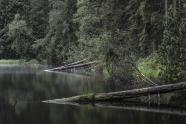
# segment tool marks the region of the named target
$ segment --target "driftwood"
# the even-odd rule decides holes
[[[94,62],[90,62],[81,64],[77,64],[77,63],[70,66],[64,66],[59,68],[47,70],[44,71],[62,71],[72,69],[77,69],[85,67],[83,68],[88,67],[89,67],[94,64],[97,64],[97,61],[92,61]]]
[[[91,62],[80,64],[70,66],[66,66],[66,67],[59,69],[61,70],[74,69],[76,69],[84,67],[88,67],[92,65],[97,63],[98,62],[94,61],[92,62]]]
[[[92,94],[76,96],[68,98],[58,99],[44,101],[44,102],[51,103],[56,103],[73,102],[78,102],[87,103],[94,102],[117,101],[122,101],[126,99],[139,97],[142,96],[146,96],[156,94],[162,94],[172,92],[185,90],[186,88],[186,82],[182,82],[182,83],[171,84],[158,86],[144,88],[138,89],[129,90],[125,91],[115,92],[106,93]]]
[[[75,62],[62,66],[50,69],[44,71],[57,71],[63,69],[65,67],[76,65],[80,64],[86,61],[88,59],[85,59]]]

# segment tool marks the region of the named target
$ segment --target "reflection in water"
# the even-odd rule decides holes
[[[92,92],[106,92],[111,91],[110,86],[105,82],[96,78],[86,77],[78,75],[63,74],[43,72],[44,67],[33,66],[29,66],[19,67],[21,66],[7,67],[1,66],[0,69],[0,123],[5,124],[64,124],[123,124],[136,124],[134,123],[143,124],[163,124],[186,123],[186,118],[183,116],[150,112],[138,111],[133,111],[125,109],[106,108],[94,107],[90,105],[88,106],[80,107],[65,105],[45,104],[41,102],[42,100],[59,98],[63,97],[67,97],[80,94]]]

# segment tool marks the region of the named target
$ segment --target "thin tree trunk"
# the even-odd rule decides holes
[[[168,2],[169,1],[165,0],[165,13],[166,25],[167,27],[168,21]]]
[[[177,0],[173,0],[173,10],[174,18],[176,16],[177,10]]]

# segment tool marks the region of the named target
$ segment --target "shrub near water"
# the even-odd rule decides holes
[[[147,57],[139,60],[137,63],[138,68],[142,74],[143,74],[147,77],[151,79],[160,80],[158,81],[169,83],[184,81],[186,78],[186,71],[182,67],[175,64],[176,65],[168,65],[170,64],[165,65],[161,64],[160,61],[161,58],[159,57],[157,53],[154,53]],[[135,71],[135,75],[137,74]]]
[[[137,61],[137,66],[141,73],[145,75],[147,77],[153,79],[160,79],[161,67],[161,66],[158,62],[158,56],[155,52],[154,54],[152,54],[146,58],[139,59],[138,63]]]

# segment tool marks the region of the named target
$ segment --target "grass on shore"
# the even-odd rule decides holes
[[[1,60],[0,61],[0,65],[14,65],[27,64],[38,64],[38,61],[34,59],[30,60],[26,60],[22,59],[18,60],[4,59],[3,59]]]

